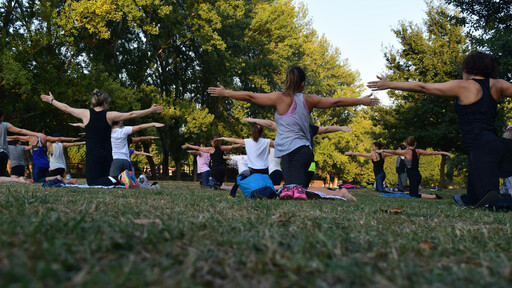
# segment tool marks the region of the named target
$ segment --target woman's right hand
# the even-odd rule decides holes
[[[49,95],[42,94],[40,95],[41,99],[45,102],[50,103],[51,100],[55,98],[53,97],[51,92],[49,92]]]
[[[190,147],[191,146],[187,143],[186,142],[183,146],[182,144],[182,149],[186,149]]]
[[[351,155],[352,155],[352,151],[348,150],[350,151],[347,151],[343,154],[348,156]]]
[[[151,108],[150,108],[152,113],[162,113],[163,111],[163,107],[161,106],[159,106],[155,104],[153,104]]]
[[[226,92],[226,89],[219,83],[217,83],[217,87],[209,87],[208,90],[208,94],[209,92],[211,96],[220,97],[225,96]]]

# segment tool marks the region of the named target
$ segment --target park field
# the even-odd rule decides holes
[[[450,195],[463,192],[459,190],[444,190],[439,192],[443,200],[428,200],[380,197],[369,189],[352,191],[358,202],[335,200],[286,201],[268,200],[228,199],[227,192],[204,189],[192,182],[164,182],[161,189],[148,190],[56,188],[45,189],[35,185],[0,184],[0,287],[262,287],[486,287],[510,287],[512,283],[512,244],[511,213],[458,208],[453,203]],[[391,208],[398,208],[400,213],[391,213]]]

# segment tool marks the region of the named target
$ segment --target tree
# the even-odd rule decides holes
[[[445,0],[445,2],[454,6],[460,10],[460,15],[456,15],[456,19],[463,25],[468,28],[467,34],[469,39],[475,48],[486,50],[493,54],[497,61],[499,68],[499,77],[508,80],[512,80],[512,56],[509,52],[512,42],[512,0],[489,1],[483,0]]]
[[[460,78],[461,72],[458,67],[467,51],[466,39],[463,35],[463,27],[456,23],[450,16],[453,11],[442,5],[436,6],[427,2],[427,16],[422,27],[411,23],[400,23],[399,27],[393,30],[402,48],[396,49],[391,48],[385,52],[386,66],[389,73],[384,76],[393,81],[404,81],[443,82]],[[382,136],[386,143],[392,146],[402,143],[407,136],[415,136],[420,147],[444,151],[461,151],[460,136],[458,131],[457,120],[453,107],[453,99],[398,91],[389,91],[388,95],[394,100],[394,108],[379,109],[373,120],[382,125]],[[440,168],[440,181],[443,186],[445,179],[444,174],[447,156],[443,156]]]

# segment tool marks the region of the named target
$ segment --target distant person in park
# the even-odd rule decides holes
[[[270,148],[274,146],[274,141],[267,138],[263,138],[263,133],[264,131],[262,125],[256,125],[252,127],[251,138],[243,139],[239,139],[227,137],[222,137],[218,139],[226,141],[246,146],[245,147],[247,158],[247,165],[249,169],[249,175],[256,174],[262,174],[269,175],[269,164],[268,159]],[[232,188],[230,195],[234,197],[239,186],[236,182]]]
[[[107,111],[108,104],[110,101],[108,94],[102,91],[95,89],[91,98],[92,109],[82,109],[70,107],[69,105],[57,101],[50,92],[49,95],[41,95],[42,100],[49,103],[64,112],[72,115],[82,120],[86,131],[86,174],[87,184],[90,186],[98,185],[111,186],[118,184],[118,180],[109,176],[110,166],[112,161],[111,130],[112,122],[117,121],[122,121],[137,118],[148,115],[152,113],[160,113],[164,110],[161,106],[153,105],[151,108],[124,113],[113,111]]]
[[[25,151],[31,150],[31,146],[22,145],[22,141],[16,138],[8,137],[15,141],[15,145],[8,145],[9,152],[9,156],[11,164],[11,177],[16,178],[25,177]]]
[[[211,169],[212,173],[212,177],[214,181],[214,187],[217,188],[221,186],[224,181],[225,175],[225,165],[224,152],[228,152],[235,148],[243,146],[239,144],[230,146],[225,146],[221,145],[222,141],[215,136],[211,141],[211,145],[214,147],[202,147],[191,145],[187,143],[182,146],[183,149],[191,149],[211,154],[210,155],[212,164]]]
[[[7,133],[9,132],[18,134],[22,134],[30,136],[44,137],[45,135],[16,127],[9,123],[3,121],[5,114],[4,110],[0,109],[0,176],[7,176],[7,165],[9,158],[9,154],[7,138],[8,137]]]
[[[339,132],[350,132],[354,130],[346,126],[317,126],[309,123],[309,128],[311,143],[311,148],[313,152],[313,140],[314,136],[322,134],[332,133]],[[256,123],[270,129],[277,130],[277,125],[275,121],[270,120],[250,118],[245,118],[242,120],[249,122]],[[306,187],[308,187],[314,175],[316,168],[316,163],[314,160],[314,153],[313,156],[313,160],[310,165],[307,172]],[[270,171],[271,175],[275,170]],[[280,185],[275,183],[274,183],[274,185]],[[279,162],[280,165],[280,159]],[[271,178],[272,180],[272,174]]]
[[[210,153],[194,150],[188,150],[187,152],[192,154],[193,155],[198,156],[196,157],[197,167],[197,173],[201,180],[200,184],[202,187],[211,188],[209,184],[209,179],[211,175],[211,171],[209,166],[210,160]],[[207,147],[207,142],[200,143],[200,147],[203,148]]]
[[[17,139],[29,142],[31,147],[32,153],[32,161],[33,165],[32,170],[32,178],[35,183],[42,183],[57,179],[60,181],[65,182],[63,177],[59,175],[50,176],[49,173],[50,163],[48,157],[48,147],[50,143],[64,141],[71,141],[78,140],[78,138],[64,137],[54,137],[46,136],[42,137],[30,136],[17,136]],[[44,126],[39,124],[35,131],[44,135],[45,131]],[[68,184],[75,184],[74,181],[69,181]]]
[[[449,156],[453,156],[452,154],[447,152],[441,151],[428,151],[420,149],[415,148],[416,144],[416,140],[413,136],[409,136],[405,142],[407,149],[405,150],[388,150],[384,149],[375,151],[378,153],[384,153],[397,155],[405,157],[406,171],[409,182],[409,192],[410,196],[417,198],[432,199],[441,199],[440,195],[434,194],[433,195],[427,194],[419,194],[419,187],[421,183],[422,177],[419,170],[419,160],[420,156],[444,155]]]
[[[60,141],[59,134],[55,133],[52,137],[56,137],[57,141],[53,142],[48,140],[47,146],[50,153],[50,167],[49,176],[55,176],[59,175],[59,176],[63,177],[67,169],[66,161],[64,153],[65,149],[71,147],[85,145],[84,141],[80,142],[64,143]],[[69,182],[69,183],[77,184],[76,178],[74,181]]]
[[[473,52],[465,57],[462,64],[462,80],[456,80],[443,83],[397,82],[392,82],[377,76],[379,80],[368,83],[368,87],[374,91],[391,89],[449,97],[456,97],[455,104],[455,111],[458,117],[459,126],[462,137],[462,142],[469,160],[467,190],[467,194],[454,196],[455,202],[460,205],[475,206],[491,191],[499,192],[499,178],[512,176],[512,140],[499,137],[495,128],[497,112],[497,104],[501,97],[512,97],[512,84],[504,80],[497,79],[497,67],[492,55],[481,52]]]
[[[238,148],[238,155],[233,155],[227,156],[227,159],[234,161],[236,164],[238,173],[237,178],[243,175],[247,176],[251,175],[250,169],[247,162],[247,155],[243,155],[241,151],[239,150],[243,148]],[[230,192],[230,193],[229,197],[232,198],[236,197],[236,193],[239,187],[240,186],[235,183]]]
[[[371,149],[372,149],[373,153],[360,153],[349,151],[345,152],[345,155],[349,156],[351,155],[361,157],[368,158],[372,160],[374,176],[375,176],[375,190],[378,192],[386,192],[384,188],[384,183],[386,176],[384,169],[384,158],[391,156],[395,156],[390,153],[386,153],[376,152],[382,149],[382,144],[379,142],[373,142]]]
[[[500,188],[500,193],[506,195],[512,195],[512,176],[511,176],[503,179],[503,183],[501,189]],[[508,139],[512,139],[512,125],[510,125],[506,127],[502,136],[503,138]]]
[[[407,187],[408,190],[406,167],[405,160],[405,157],[403,156],[398,156],[396,160],[395,166],[395,170],[397,174],[398,180],[398,189],[401,191],[405,191]],[[407,149],[405,145],[403,143],[398,146],[397,150],[405,150]]]
[[[336,107],[362,105],[373,106],[378,104],[378,99],[368,96],[356,99],[348,98],[325,98],[314,95],[307,95],[301,94],[305,87],[306,75],[303,69],[299,67],[292,67],[287,73],[283,92],[263,93],[257,93],[242,91],[229,91],[218,83],[218,87],[210,87],[209,92],[212,96],[227,97],[237,100],[249,102],[264,106],[276,106],[275,120],[277,125],[277,134],[275,142],[275,157],[282,158],[283,171],[285,184],[280,194],[280,199],[294,199],[303,200],[307,199],[305,192],[307,184],[307,172],[313,160],[313,153],[311,147],[311,139],[309,129],[310,112],[315,108],[324,109]]]
[[[128,139],[129,135],[148,128],[155,127],[157,128],[165,126],[164,124],[155,122],[151,123],[143,124],[135,126],[123,126],[123,121],[113,121],[112,124],[111,140],[112,150],[112,156],[113,160],[110,169],[109,173],[111,177],[117,178],[123,171],[127,170],[132,171],[132,165],[130,159],[131,155],[130,155]]]

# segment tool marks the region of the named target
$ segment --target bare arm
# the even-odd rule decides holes
[[[381,149],[383,150],[378,150],[375,152],[380,153],[385,153],[393,155],[397,155],[407,157],[410,152],[411,154],[410,150],[397,150]]]
[[[217,139],[222,140],[224,140],[225,141],[234,143],[244,145],[245,143],[243,139],[232,138],[228,137],[221,137]]]
[[[74,141],[79,140],[79,138],[63,137],[58,137],[46,136],[45,139],[48,142],[66,141]]]
[[[418,155],[428,156],[437,155],[445,155],[450,157],[454,155],[448,152],[440,151],[428,151],[420,149],[416,149]]]
[[[148,115],[152,113],[160,113],[164,110],[162,106],[158,106],[154,103],[150,108],[143,110],[138,110],[125,113],[118,112],[114,111],[108,111],[107,114],[107,120],[110,124],[111,123],[115,121],[121,121],[142,117]]]
[[[84,141],[80,142],[66,143],[62,143],[64,149],[65,148],[77,146],[84,145],[87,143]]]
[[[51,92],[50,91],[48,96],[43,94],[40,96],[43,101],[49,103],[57,108],[62,111],[82,120],[84,123],[88,123],[89,119],[89,111],[86,109],[80,109],[71,107],[68,105],[60,102],[56,100],[53,96]]]
[[[344,153],[345,155],[350,156],[352,155],[355,156],[367,158],[374,159],[375,155],[372,153],[361,153],[349,151],[348,151]]]
[[[338,107],[355,106],[360,105],[371,106],[375,106],[380,103],[378,98],[371,98],[372,94],[359,98],[334,98],[320,97],[316,95],[306,95],[305,98],[307,104],[310,111],[314,108],[323,109]]]
[[[143,136],[139,137],[133,137],[132,139],[132,143],[136,143],[147,140],[152,140],[159,139],[159,137],[153,136]]]
[[[25,142],[30,142],[30,140],[32,136],[26,136],[14,135],[12,136],[8,136],[7,139],[8,141],[15,140],[19,140]]]
[[[260,119],[252,118],[244,118],[241,120],[253,123],[255,123],[262,126],[273,130],[277,130],[277,126],[275,122],[271,120]]]
[[[268,93],[256,93],[245,91],[236,91],[226,90],[223,86],[218,83],[216,87],[209,87],[208,91],[212,96],[219,97],[226,97],[237,100],[242,101],[249,102],[260,105],[265,106],[276,106],[282,93],[278,92]]]
[[[30,136],[36,136],[34,137],[44,138],[45,136],[44,134],[40,133],[38,133],[24,129],[16,127],[9,123],[7,128],[9,132],[18,134],[22,134]],[[18,138],[19,139],[24,141],[28,141],[30,140],[25,140]],[[18,137],[20,137],[19,135]],[[29,137],[28,139],[30,139]]]
[[[504,80],[498,79],[496,79],[500,93],[501,96],[506,97],[512,97],[512,85],[511,83]]]
[[[191,154],[196,156],[200,156],[201,154],[199,151],[191,150],[186,151]]]
[[[152,122],[154,123],[140,124],[142,125],[133,126],[132,129],[132,133],[133,133],[152,127],[161,127],[165,126],[164,124],[160,123]]]
[[[374,91],[392,89],[410,92],[423,93],[439,96],[456,97],[466,97],[464,96],[472,93],[475,88],[479,89],[477,86],[469,85],[467,80],[457,80],[441,83],[406,82],[392,82],[382,77],[378,76],[376,77],[380,80],[376,81],[368,82],[367,87]]]
[[[221,146],[221,149],[224,151],[229,151],[236,148],[245,146],[242,144],[234,144],[236,145],[228,146]]]
[[[188,144],[187,142],[186,144],[182,145],[182,149],[192,149],[197,150],[202,152],[207,153],[213,154],[215,151],[216,150],[212,147],[202,147]]]
[[[350,132],[354,130],[346,126],[321,126],[318,131],[317,134],[324,134],[338,132]]]
[[[149,153],[137,151],[134,151],[133,154],[137,155],[141,155],[146,156],[155,157],[155,155]]]
[[[85,124],[83,123],[67,123],[70,125],[76,127],[85,128]]]

